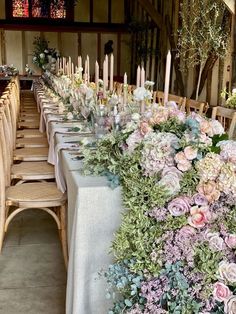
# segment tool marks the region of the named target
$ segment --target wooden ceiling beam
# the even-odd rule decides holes
[[[150,16],[155,23],[156,23],[159,28],[162,28],[163,26],[163,22],[162,15],[158,12],[154,6],[150,1],[151,0],[138,0],[139,4],[143,7]]]

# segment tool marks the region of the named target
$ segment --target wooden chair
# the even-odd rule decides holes
[[[9,103],[5,101],[5,103],[0,100],[0,111],[2,118],[2,122],[5,145],[6,153],[11,158],[7,158],[5,162],[7,167],[11,166],[11,175],[6,178],[7,183],[12,182],[13,179],[17,180],[17,184],[30,180],[39,181],[51,179],[50,180],[55,178],[54,167],[45,161],[41,162],[41,153],[38,157],[35,153],[35,148],[29,151],[28,155],[20,156],[28,150],[23,151],[15,150],[17,156],[14,156],[14,159],[18,161],[21,160],[28,160],[14,165],[7,163],[13,160],[13,149],[16,147],[23,147],[27,148],[32,147],[48,147],[48,143],[46,138],[39,137],[31,138],[21,138],[17,139],[16,144],[13,140],[13,136],[15,136],[15,132],[11,132],[13,121],[15,117],[9,114]],[[47,151],[44,155],[43,160],[47,160]]]
[[[6,140],[5,135],[6,131],[5,124],[3,120],[3,115],[1,112],[0,117],[0,191],[0,251],[1,251],[5,233],[6,233],[10,222],[19,213],[28,209],[40,209],[45,211],[53,217],[57,225],[62,243],[62,247],[65,264],[67,265],[68,256],[67,251],[66,224],[66,195],[62,194],[57,188],[55,183],[49,182],[26,183],[14,186],[9,186],[8,176],[9,178],[11,162],[9,152],[9,146]]]
[[[206,102],[202,102],[191,99],[186,98],[186,110],[187,114],[189,114],[193,111],[199,114],[200,115],[204,115],[206,114],[209,107],[208,103]]]
[[[225,132],[227,132],[230,139],[232,139],[234,136],[236,125],[236,110],[223,107],[219,106],[212,108],[212,119],[217,119],[223,126],[225,130]]]
[[[168,101],[174,101],[177,105],[180,111],[185,111],[186,99],[185,97],[177,96],[178,95],[169,94],[168,97]],[[156,91],[156,94],[155,92],[157,102],[163,105],[164,105],[164,92],[160,91]]]

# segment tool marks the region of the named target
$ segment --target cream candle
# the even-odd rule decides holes
[[[166,67],[165,78],[164,95],[164,105],[168,102],[169,86],[170,82],[170,78],[171,62],[171,54],[169,49],[167,56]]]

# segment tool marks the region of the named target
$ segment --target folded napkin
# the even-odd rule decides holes
[[[79,144],[65,143],[58,143],[55,148],[55,177],[58,189],[60,189],[62,192],[63,194],[66,190],[66,184],[64,175],[62,169],[62,165],[60,165],[59,160],[59,154],[62,149],[73,150],[78,150],[79,148]]]

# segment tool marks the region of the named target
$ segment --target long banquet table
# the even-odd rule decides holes
[[[50,107],[56,112],[54,103],[47,99],[39,88],[35,83],[34,88],[39,110],[41,111],[41,126],[46,128],[50,146],[49,150],[54,150],[54,154],[57,154],[55,167],[57,170],[57,179],[58,187],[63,190],[64,183],[67,189],[68,201],[68,240],[69,258],[66,301],[66,314],[103,314],[107,313],[111,302],[105,298],[106,292],[106,283],[104,278],[98,274],[107,268],[112,261],[112,257],[109,253],[110,248],[114,235],[120,224],[122,209],[120,188],[111,190],[105,177],[91,176],[83,176],[80,170],[82,167],[82,161],[75,158],[75,152],[66,144],[86,137],[86,134],[65,132],[69,124],[75,126],[79,123],[75,121],[70,123],[61,121],[60,115],[49,118],[52,113]],[[50,137],[53,131],[53,141]],[[58,132],[54,129],[58,127]],[[62,149],[56,149],[58,147]]]

